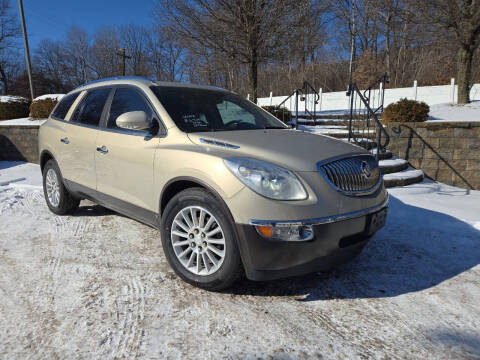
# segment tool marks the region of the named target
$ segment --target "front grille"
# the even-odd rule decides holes
[[[372,155],[359,155],[353,156],[321,162],[317,166],[319,171],[335,189],[354,195],[364,195],[370,193],[375,190],[381,176],[377,161]]]

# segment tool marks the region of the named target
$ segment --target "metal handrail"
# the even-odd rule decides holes
[[[376,157],[379,161],[381,151],[384,152],[386,147],[389,143],[390,137],[377,115],[383,112],[384,94],[384,85],[388,80],[385,74],[365,90],[361,91],[355,83],[350,84],[347,93],[350,98],[350,111],[348,131],[349,131],[349,140],[365,148],[369,149],[369,138],[373,130],[376,137]],[[375,92],[371,92],[378,85],[382,87],[382,91],[380,91],[378,100],[379,106],[372,110],[375,102]],[[357,103],[357,98],[360,99],[360,108],[356,109]],[[359,130],[354,131],[354,126]]]
[[[320,99],[320,95],[311,84],[306,81],[304,81],[302,88],[297,88],[279,104],[275,106],[275,109],[279,109],[290,99],[295,95],[295,119],[294,128],[297,128],[298,124],[298,112],[299,96],[302,101],[305,101],[305,113],[307,114],[315,120],[316,118],[316,105]],[[313,110],[313,114],[307,107],[307,96],[312,94],[314,95]],[[309,95],[308,90],[311,90],[311,93]]]

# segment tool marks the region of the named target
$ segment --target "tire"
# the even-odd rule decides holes
[[[80,200],[71,195],[65,186],[58,166],[54,160],[49,160],[45,165],[43,169],[43,189],[46,202],[50,210],[57,215],[66,215],[71,214],[79,207]],[[55,190],[58,190],[58,198],[56,197],[49,196],[49,190],[52,186],[56,186]],[[52,181],[55,177],[56,185],[52,185]]]
[[[185,281],[197,287],[213,291],[217,291],[230,287],[243,273],[242,265],[237,244],[237,236],[235,231],[233,219],[223,203],[217,199],[214,195],[202,188],[189,188],[175,195],[168,203],[162,215],[161,234],[163,250],[170,265],[179,277]],[[190,227],[185,218],[181,216],[182,212],[190,222]],[[187,245],[180,246],[178,245],[187,241]],[[180,257],[185,251],[187,255]],[[174,235],[181,232],[182,236]],[[197,224],[193,223],[195,217]],[[195,236],[191,238],[184,235]]]

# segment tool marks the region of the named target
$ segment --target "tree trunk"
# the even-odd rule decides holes
[[[0,80],[3,84],[3,89],[4,95],[7,95],[9,91],[8,85],[8,78],[5,72],[3,67],[0,67]]]
[[[473,55],[474,51],[463,46],[461,46],[458,51],[457,72],[458,96],[458,104],[465,104],[470,102],[469,94],[470,88],[470,84],[472,68],[472,63]]]

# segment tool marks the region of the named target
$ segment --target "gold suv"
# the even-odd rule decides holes
[[[228,287],[242,274],[253,280],[267,280],[323,270],[354,258],[376,231],[384,225],[387,211],[388,195],[375,157],[361,148],[342,141],[291,129],[268,113],[242,97],[220,88],[174,83],[155,82],[142,78],[123,77],[98,81],[77,88],[62,99],[39,130],[39,148],[45,198],[50,210],[58,215],[70,214],[76,210],[81,199],[88,199],[161,230],[163,250],[171,266],[182,279],[197,286],[212,290]]]

